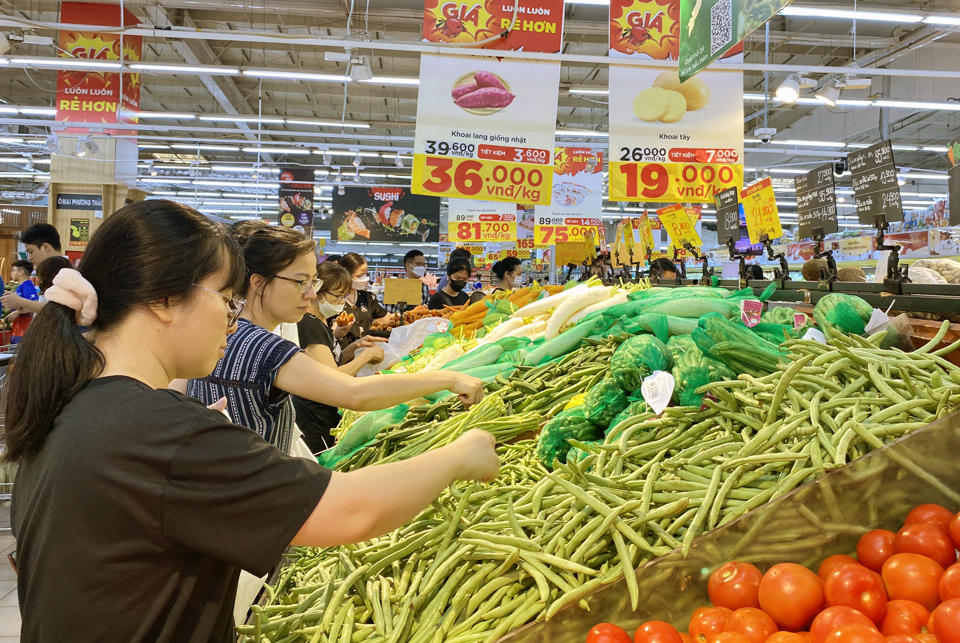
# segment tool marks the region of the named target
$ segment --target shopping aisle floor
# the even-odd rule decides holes
[[[19,643],[19,639],[21,623],[16,586],[16,576],[7,559],[7,555],[15,550],[15,541],[10,531],[0,531],[0,643]],[[9,527],[10,502],[6,501],[0,507],[0,527]]]

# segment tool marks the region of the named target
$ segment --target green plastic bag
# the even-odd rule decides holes
[[[697,389],[711,382],[735,378],[736,374],[725,364],[704,354],[691,336],[677,336],[670,339],[667,344],[674,362],[672,371],[675,381],[673,401],[679,406],[701,407],[703,395],[695,393]]]
[[[790,307],[784,306],[771,307],[761,315],[761,321],[765,323],[771,323],[785,325],[794,326],[794,321],[795,315],[802,315],[804,319],[804,324],[809,323],[809,318],[804,314]]]
[[[650,410],[646,402],[642,399],[638,399],[630,402],[628,406],[615,417],[610,423],[605,434],[606,435],[612,431],[616,431],[617,426],[623,422],[643,413],[649,412]]]
[[[586,418],[598,426],[607,427],[614,418],[629,405],[627,396],[616,380],[608,376],[588,392],[583,405]]]
[[[573,409],[562,411],[545,425],[537,440],[536,453],[541,462],[548,470],[552,470],[555,461],[566,462],[567,453],[571,448],[569,438],[584,441],[596,440],[602,437],[602,431],[593,425],[586,417],[583,405]]]
[[[339,462],[350,457],[357,451],[373,442],[383,428],[402,422],[410,408],[404,403],[391,408],[367,413],[351,426],[334,447],[321,453],[317,457],[318,463],[327,468],[334,469]]]
[[[611,361],[611,372],[613,377],[624,391],[631,394],[640,389],[644,379],[649,376],[655,371],[665,371],[670,369],[671,359],[668,349],[664,343],[652,335],[641,335],[626,340],[616,351]]]
[[[865,326],[872,316],[873,311],[872,307],[859,297],[837,293],[831,293],[820,299],[814,309],[814,318],[821,330],[828,339],[838,336],[855,334],[862,335],[865,331]]]

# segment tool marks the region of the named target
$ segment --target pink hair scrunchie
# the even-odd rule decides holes
[[[98,300],[95,288],[75,269],[62,269],[53,280],[53,285],[44,293],[48,301],[58,303],[76,311],[77,311],[77,324],[81,326],[90,326],[96,320]]]

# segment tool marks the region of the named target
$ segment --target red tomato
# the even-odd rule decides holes
[[[951,521],[949,524],[949,531],[951,539],[956,547],[960,548],[960,513],[958,513]]]
[[[875,627],[856,623],[850,623],[842,626],[830,633],[825,640],[828,643],[886,643],[885,637],[877,631]]]
[[[823,643],[829,634],[843,625],[857,623],[876,628],[873,622],[864,615],[851,607],[845,606],[833,606],[826,609],[816,616],[810,628],[810,632],[813,643]]]
[[[951,539],[947,536],[935,525],[926,523],[915,523],[904,527],[898,532],[895,541],[896,553],[914,553],[929,557],[945,568],[957,563],[957,552]]]
[[[931,613],[926,626],[927,632],[936,635],[933,614]]]
[[[935,609],[932,615],[933,630],[939,643],[960,643],[960,599],[952,599],[943,603]]]
[[[945,534],[949,536],[950,532],[950,523],[954,516],[954,514],[944,507],[936,504],[925,504],[916,507],[908,514],[903,525],[922,523],[931,524],[935,526]]]
[[[699,608],[695,611],[688,628],[692,640],[696,643],[710,643],[715,636],[723,632],[728,618],[734,612],[726,607],[713,607],[711,608]]]
[[[651,621],[641,625],[637,630],[634,636],[634,643],[683,643],[678,631],[670,625],[664,622],[656,621]]]
[[[625,630],[615,625],[608,623],[600,623],[592,628],[588,634],[586,639],[586,643],[632,643],[630,636]]]
[[[742,634],[731,632],[726,632],[717,636],[712,643],[753,643],[753,640]]]
[[[939,602],[939,582],[944,570],[941,566],[931,559],[921,555],[908,553],[894,555],[884,563],[882,570],[882,577],[891,600],[909,600],[920,604],[928,610],[934,610]]]
[[[884,635],[889,636],[900,634],[909,635],[920,634],[930,617],[930,612],[923,606],[915,602],[907,600],[893,600],[888,603],[888,609],[880,630]]]
[[[909,635],[899,634],[900,635],[886,636],[886,643],[918,643],[917,639]]]
[[[841,565],[846,564],[859,564],[859,561],[849,556],[840,554],[828,557],[823,562],[818,569],[818,576],[825,581],[834,570]]]
[[[745,607],[759,608],[758,592],[762,576],[761,572],[752,564],[736,561],[732,561],[723,565],[712,573],[708,582],[708,592],[711,602],[716,606],[725,607],[731,610],[735,610]]]
[[[930,633],[925,633],[923,634],[914,635],[914,639],[919,643],[939,643],[937,637]]]
[[[894,545],[896,534],[887,530],[873,530],[863,535],[858,543],[856,550],[859,563],[875,572],[880,572],[884,562],[895,553]]]
[[[812,636],[809,632],[803,631],[801,632],[797,632],[797,634],[803,637],[807,643],[812,643]]]
[[[742,634],[752,643],[765,643],[766,639],[778,631],[775,621],[767,613],[755,608],[742,608],[733,612],[728,619],[726,626],[726,632],[732,632]]]
[[[689,634],[680,632],[680,635],[682,643],[693,643],[693,639],[692,638]]]
[[[960,564],[955,564],[946,569],[939,582],[939,593],[941,601],[945,601],[956,598],[960,598]]]
[[[824,606],[824,596],[823,581],[810,570],[800,565],[786,563],[773,566],[764,575],[761,581],[758,596],[762,610],[772,617],[780,629],[795,631],[803,629]]]
[[[809,640],[801,635],[796,633],[784,632],[777,632],[767,639],[765,643],[805,643]]]
[[[880,623],[886,614],[887,606],[887,595],[882,579],[877,577],[875,573],[860,565],[843,565],[834,571],[825,583],[824,590],[827,606],[848,606],[860,612],[874,623]]]

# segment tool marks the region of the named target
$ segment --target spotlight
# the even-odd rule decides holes
[[[26,165],[26,169],[31,172],[34,168],[34,160],[32,155],[28,157],[27,163]]]
[[[848,163],[846,158],[843,158],[836,163],[834,169],[834,174],[837,176],[841,176],[848,171]]]
[[[840,88],[838,83],[834,78],[825,84],[816,94],[816,98],[822,102],[830,106],[835,106],[840,94]]]
[[[48,149],[51,154],[57,154],[61,151],[61,147],[59,143],[58,138],[56,134],[52,134],[52,135],[46,138],[45,143]]]
[[[362,162],[362,159],[359,153],[358,153],[353,160],[352,164],[356,167],[360,166]]]
[[[355,171],[355,178],[354,176],[355,181],[359,182],[360,180],[360,171],[359,173],[360,168],[358,166]]]
[[[338,195],[342,196],[345,194],[345,190],[343,186],[341,184],[338,189]]]
[[[83,144],[86,149],[90,154],[95,155],[99,153],[100,149],[98,145],[92,139],[86,138]]]
[[[332,164],[332,156],[329,152],[325,152],[323,156],[323,164],[329,166]]]
[[[778,99],[786,103],[793,103],[799,98],[800,90],[800,78],[799,74],[789,74],[776,90],[776,95]]]
[[[398,169],[403,169],[404,167],[403,161],[399,155],[398,155],[395,160],[395,164]]]
[[[354,82],[369,80],[373,78],[373,72],[366,57],[360,57],[359,62],[351,64],[349,75]]]
[[[342,175],[340,167],[339,169],[338,167],[337,172],[335,177],[335,181],[339,183],[342,179]]]
[[[74,151],[74,156],[79,157],[84,157],[88,151],[83,144],[83,139],[78,139]]]

